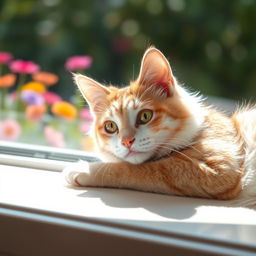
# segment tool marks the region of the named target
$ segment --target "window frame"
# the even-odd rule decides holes
[[[164,224],[159,222],[159,226],[151,224],[140,219],[135,221],[118,218],[118,205],[111,208],[114,218],[105,218],[97,216],[81,215],[75,208],[73,212],[60,211],[49,208],[38,208],[33,202],[30,204],[10,202],[1,200],[1,194],[8,193],[12,188],[5,190],[5,186],[1,186],[5,180],[5,173],[2,168],[9,168],[7,180],[11,176],[10,172],[23,174],[27,179],[29,175],[39,181],[42,174],[50,183],[56,175],[61,179],[59,171],[55,168],[41,168],[33,169],[33,165],[25,168],[17,165],[14,157],[10,163],[3,163],[0,154],[0,175],[0,194],[0,253],[14,255],[82,255],[86,254],[97,255],[105,253],[113,255],[129,255],[135,252],[150,255],[170,255],[170,251],[175,255],[256,255],[256,244],[239,240],[235,241],[229,238],[217,238],[205,233],[209,231],[206,227],[212,226],[217,228],[220,233],[228,229],[236,231],[240,229],[244,232],[256,234],[256,218],[252,225],[245,224],[236,225],[218,225],[218,223],[188,223],[173,221],[168,224],[168,228],[162,228]],[[138,192],[113,189],[112,192],[122,194],[130,196],[130,200],[136,201],[136,197],[146,197],[150,201],[154,197],[165,200],[173,200],[169,196]],[[189,198],[180,198],[172,202],[185,211],[189,209],[184,202],[190,202],[194,200],[204,205],[205,200]],[[101,193],[108,193],[112,190],[97,188],[93,191],[101,191]],[[187,232],[193,230],[193,227],[205,230],[200,233]],[[223,210],[223,200],[219,207],[220,212],[215,212],[217,217]],[[74,200],[77,195],[72,193],[68,200]],[[66,194],[62,194],[60,200],[67,200]],[[57,167],[61,168],[67,163],[61,162]],[[88,188],[82,188],[76,192],[88,191]],[[85,204],[90,201],[86,198],[82,198]],[[65,192],[69,192],[70,188],[65,188]],[[104,206],[101,210],[104,215]],[[50,160],[45,160],[48,165]],[[72,150],[68,152],[78,153]],[[136,208],[135,212],[141,210]],[[50,150],[56,151],[52,147]],[[27,164],[24,161],[23,166]]]

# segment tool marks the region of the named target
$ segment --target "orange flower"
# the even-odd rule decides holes
[[[59,79],[58,76],[52,73],[46,72],[39,72],[34,74],[32,75],[34,76],[32,76],[34,80],[42,83],[48,86],[50,86],[58,82]]]
[[[33,91],[41,94],[45,92],[46,90],[45,86],[42,83],[33,81],[31,82],[29,82],[22,86],[21,90],[23,91],[26,90],[31,90]]]
[[[67,102],[63,101],[59,101],[52,105],[52,106],[51,110],[53,114],[63,117],[67,119],[72,119],[76,117],[77,115],[77,109],[71,104]]]
[[[0,88],[4,88],[13,86],[16,80],[16,76],[13,74],[5,74],[7,75],[0,76]]]
[[[32,121],[35,122],[39,121],[42,118],[46,111],[46,106],[44,105],[28,105],[26,108],[26,113],[25,111],[26,117],[27,119]]]

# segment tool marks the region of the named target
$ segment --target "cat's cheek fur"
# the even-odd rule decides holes
[[[129,152],[129,150],[121,144],[120,138],[116,135],[109,139],[108,145],[106,146],[105,147],[105,151],[110,152],[111,152],[119,159],[123,159]]]

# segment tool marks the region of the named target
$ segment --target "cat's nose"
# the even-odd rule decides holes
[[[128,148],[130,149],[135,140],[135,138],[131,137],[125,137],[124,139],[123,137],[121,141],[122,145],[123,145]]]

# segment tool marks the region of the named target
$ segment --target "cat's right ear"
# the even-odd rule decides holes
[[[102,111],[106,105],[106,98],[107,96],[110,92],[107,87],[105,87],[99,83],[92,79],[86,76],[79,74],[73,74],[73,76],[74,80],[83,96],[89,105],[91,110],[96,113],[98,112],[102,112]]]
[[[154,47],[149,47],[144,54],[141,65],[139,76],[137,79],[137,83],[144,88],[152,88],[154,93],[154,89],[158,90],[159,89],[167,96],[172,96],[174,91],[175,83],[175,79],[172,72],[170,65],[168,61],[165,57],[159,50]]]

